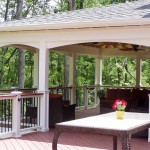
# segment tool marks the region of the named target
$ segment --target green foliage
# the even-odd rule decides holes
[[[135,86],[136,82],[136,63],[134,58],[114,57],[115,58],[111,58],[103,59],[103,69],[102,67],[103,73],[103,85],[124,86]],[[2,52],[2,47],[0,50],[0,72],[3,71],[3,77],[1,76],[2,74],[0,74],[0,79],[2,82],[1,81],[0,88],[6,89],[4,88],[17,87],[18,85],[18,70],[19,66],[18,61],[18,50],[13,48],[14,47],[10,47],[4,51],[6,51],[7,52]],[[86,85],[94,85],[95,79],[95,59],[90,57],[91,56],[79,56],[77,60],[76,61],[76,70],[77,68],[76,75],[76,84],[79,86]],[[64,86],[64,55],[60,53],[52,52],[50,53],[49,72],[49,86]],[[25,87],[30,89],[33,85],[33,74],[34,64],[33,55],[34,54],[29,51],[25,51]],[[149,86],[150,84],[150,60],[148,57],[147,59],[143,59],[142,64],[142,85],[145,86]]]
[[[90,85],[94,85],[95,79],[95,59],[89,56],[79,56],[76,63],[76,84],[79,86],[86,84]]]
[[[78,0],[76,1],[77,5],[76,3],[77,7],[77,9],[82,9],[82,6],[84,8],[88,8],[97,7],[99,4],[99,0]]]
[[[0,60],[4,60],[2,61],[0,61],[0,70],[1,74],[0,75],[0,80],[3,82],[0,82],[0,88],[3,89],[8,89],[12,87],[18,87],[18,78],[19,62],[18,53],[18,49],[16,49],[12,47],[8,47],[7,49],[0,48]],[[33,57],[33,53],[29,51],[25,51],[25,87],[27,88],[31,88],[33,84],[33,64],[34,66]]]
[[[131,58],[118,57],[114,57],[112,58],[104,59],[103,62],[103,85],[107,85],[122,86],[135,86],[136,82],[136,68],[135,59]]]
[[[26,51],[25,54],[25,87],[32,88],[33,84],[33,76],[34,62],[33,56],[34,56],[32,52],[28,51]]]
[[[146,58],[148,59],[143,59],[142,64],[142,81],[141,81],[143,86],[150,86],[150,58]]]
[[[127,1],[125,0],[76,0],[76,9],[91,8],[96,7],[100,5],[108,5],[118,3],[124,3]],[[68,9],[68,0],[61,0],[63,1],[58,1],[57,3],[56,12],[60,12],[67,11]],[[135,0],[127,0],[130,1],[137,1]]]
[[[50,65],[49,68],[49,86],[64,86],[64,55],[63,55],[60,53],[55,52],[51,52],[49,58],[50,56],[49,65]]]

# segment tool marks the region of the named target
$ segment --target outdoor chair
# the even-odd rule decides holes
[[[55,124],[61,122],[72,120],[76,119],[75,118],[75,108],[76,104],[74,104],[70,105],[69,102],[70,101],[66,101],[62,99],[62,95],[58,94],[50,94],[49,99],[49,127],[55,127]]]
[[[37,107],[35,107],[27,106],[26,109],[26,117],[29,117],[30,121],[30,123],[34,123],[35,125],[37,118]]]

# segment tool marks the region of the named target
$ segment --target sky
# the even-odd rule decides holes
[[[59,2],[59,0],[50,0],[50,5],[52,6],[56,6],[57,2]]]

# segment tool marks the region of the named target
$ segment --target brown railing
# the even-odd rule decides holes
[[[49,88],[50,92],[50,94],[62,94],[63,96],[63,100],[69,100],[70,102],[71,98],[71,93],[72,87],[64,87],[59,86],[55,87],[51,87]]]
[[[20,91],[24,93],[34,93],[38,90],[35,88],[25,88],[23,89],[13,88],[11,89],[0,89],[0,94],[7,94],[12,92],[13,91]]]

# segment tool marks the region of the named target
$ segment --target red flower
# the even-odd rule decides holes
[[[124,111],[127,105],[127,102],[124,100],[117,99],[113,105],[112,107],[114,110],[123,111]]]

